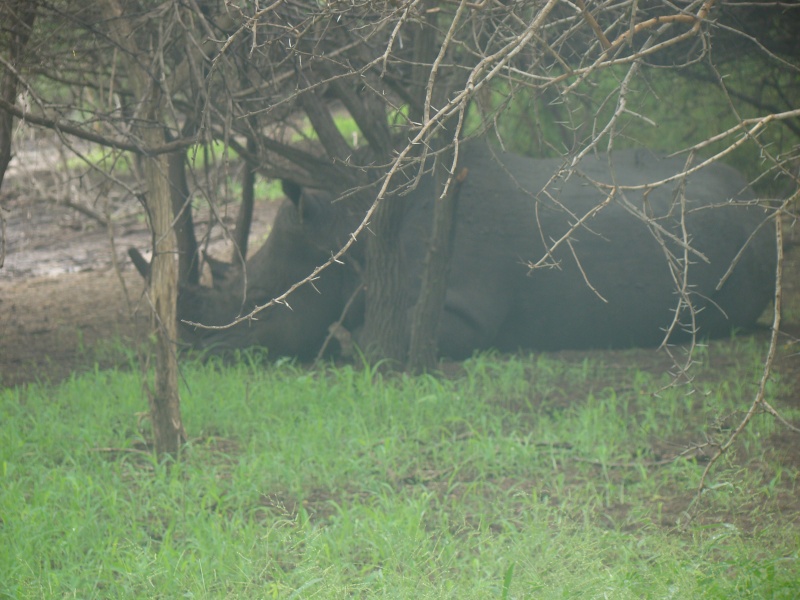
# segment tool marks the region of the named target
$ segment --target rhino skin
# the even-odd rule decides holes
[[[483,145],[463,146],[461,164],[469,172],[459,191],[451,268],[438,340],[440,354],[458,360],[479,349],[494,348],[502,351],[642,347],[660,345],[679,305],[679,295],[664,252],[648,226],[624,208],[617,197],[582,226],[551,257],[557,266],[530,271],[528,264],[544,256],[547,244],[560,238],[576,220],[607,197],[590,180],[621,185],[638,185],[661,180],[684,170],[684,159],[661,159],[646,150],[623,151],[585,158],[569,177],[554,177],[565,163],[561,160],[535,160],[495,151]],[[707,256],[708,263],[690,254],[690,288],[700,337],[720,337],[753,326],[773,296],[776,257],[775,244],[763,207],[741,205],[755,197],[740,174],[725,165],[713,164],[685,179],[686,221],[691,247]],[[293,183],[284,183],[285,199],[265,244],[247,261],[245,271],[217,289],[194,286],[180,290],[179,311],[180,318],[212,325],[224,324],[277,296],[329,258],[360,222],[362,213],[332,201],[333,194],[301,189]],[[259,346],[268,348],[270,355],[312,359],[360,280],[350,265],[334,265],[323,273],[313,288],[307,284],[289,296],[290,309],[279,305],[261,312],[256,319],[225,330],[195,330],[192,344],[215,351]],[[428,175],[411,194],[388,199],[409,204],[401,233],[412,297],[418,294],[434,200],[434,179]],[[675,201],[680,181],[650,190],[624,193],[628,201],[647,212],[661,227],[681,237],[680,210]],[[363,302],[350,313],[347,326],[356,329],[364,311]],[[735,268],[720,290],[714,289],[744,246]],[[687,341],[692,334],[678,327],[669,342]],[[672,240],[665,245],[679,258],[684,249]],[[362,241],[351,251],[357,262],[364,258]],[[683,308],[680,320],[690,322],[689,311]]]

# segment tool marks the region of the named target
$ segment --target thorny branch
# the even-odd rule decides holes
[[[800,429],[790,424],[771,406],[766,397],[766,391],[767,385],[772,375],[773,364],[777,353],[781,319],[781,307],[783,292],[782,282],[784,254],[783,247],[783,226],[782,215],[790,201],[787,200],[780,211],[776,211],[774,218],[775,228],[775,241],[777,254],[776,277],[773,317],[771,332],[770,343],[756,394],[747,412],[744,417],[725,443],[719,446],[705,468],[701,477],[694,502],[697,503],[706,488],[706,481],[712,468],[721,457],[727,452],[744,430],[755,415],[760,409],[764,410],[780,420],[783,425],[800,434]]]

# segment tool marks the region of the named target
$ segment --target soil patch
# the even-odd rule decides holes
[[[5,258],[0,273],[0,386],[12,386],[40,380],[57,381],[97,362],[110,367],[109,356],[122,354],[106,351],[109,344],[117,342],[132,347],[145,339],[150,327],[143,282],[127,257],[127,247],[136,247],[149,258],[150,237],[141,206],[132,195],[105,191],[101,182],[93,181],[90,173],[63,175],[58,166],[59,154],[47,140],[31,139],[20,145],[0,189],[0,209],[5,222]],[[201,210],[195,219],[208,252],[218,258],[229,260],[231,252],[224,230],[218,223],[211,228],[208,213]],[[257,249],[267,234],[279,202],[264,200],[257,202],[250,244]],[[237,210],[235,205],[222,206],[222,225],[232,225]],[[113,225],[113,232],[101,221],[109,217]]]

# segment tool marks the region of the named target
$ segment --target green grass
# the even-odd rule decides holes
[[[112,173],[118,176],[129,174],[131,171],[131,161],[134,159],[131,153],[97,146],[93,145],[89,151],[80,156],[73,156],[67,159],[65,163],[57,163],[56,168],[60,170],[65,169],[71,171],[85,171],[88,163],[106,173]]]
[[[668,381],[659,368],[641,369],[642,351],[599,354],[597,359],[549,356],[503,359],[483,355],[466,363],[463,373],[453,378],[382,376],[370,370],[348,367],[305,370],[285,362],[265,367],[254,358],[230,367],[184,363],[182,407],[190,440],[177,463],[160,465],[145,449],[150,427],[137,416],[147,408],[137,369],[95,370],[54,386],[36,385],[0,391],[0,597],[295,598],[796,598],[800,587],[797,470],[783,463],[769,441],[779,428],[769,416],[759,415],[730,455],[715,469],[697,516],[688,522],[685,513],[705,464],[694,458],[656,465],[666,447],[674,454],[692,443],[729,434],[715,419],[746,409],[752,396],[763,345],[747,338],[717,344],[705,353],[693,388],[677,387],[652,395]]]

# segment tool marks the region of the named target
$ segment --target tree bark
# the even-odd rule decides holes
[[[154,237],[154,252],[151,264],[150,297],[153,309],[152,322],[155,329],[155,347],[156,363],[155,388],[149,396],[150,409],[156,450],[159,455],[167,454],[176,457],[181,445],[186,439],[180,412],[180,400],[178,388],[178,368],[174,342],[177,338],[176,311],[178,273],[175,257],[177,250],[175,234],[172,228],[173,212],[168,174],[168,161],[164,156],[144,158],[144,167],[147,189],[146,204]],[[163,137],[156,128],[141,132],[146,145],[154,147],[163,142]],[[152,109],[151,118],[158,116],[158,108],[154,105]]]
[[[367,245],[365,305],[365,322],[361,340],[369,361],[387,360],[390,368],[403,368],[407,365],[409,348],[410,310],[416,299],[412,298],[408,286],[407,268],[400,235],[407,202],[404,197],[394,197],[383,201],[376,211],[370,229],[375,235],[368,237]],[[421,31],[415,36],[414,61],[410,90],[414,98],[409,107],[409,118],[414,122],[421,122],[425,95],[425,88],[430,71],[431,58],[436,53],[432,23],[436,18],[426,11],[426,19]],[[391,143],[383,145],[390,149]]]
[[[249,236],[251,228],[254,206],[256,172],[254,167],[248,160],[244,160],[242,179],[242,199],[238,214],[233,237],[234,245],[230,262],[235,265],[243,265],[247,257]],[[247,138],[247,148],[249,153],[256,154],[258,149],[256,142],[251,136]]]
[[[7,31],[9,55],[7,59],[10,66],[16,70],[21,62],[20,57],[28,41],[35,18],[35,6],[24,0],[19,0],[0,7],[0,20]],[[4,179],[4,176],[11,159],[11,145],[13,129],[13,113],[6,111],[0,111],[0,190]],[[18,74],[7,68],[2,68],[2,76],[0,76],[0,97],[6,104],[14,106],[16,99],[19,81]],[[0,206],[0,269],[4,264],[6,249],[6,223],[2,208]]]
[[[185,149],[168,155],[170,192],[171,202],[175,220],[175,234],[177,243],[178,259],[178,281],[182,283],[197,284],[200,278],[198,259],[198,248],[193,223],[193,215],[186,172],[186,154]]]
[[[384,199],[376,211],[374,220],[369,229],[375,234],[367,237],[366,284],[366,304],[365,321],[362,336],[362,346],[369,361],[385,360],[388,368],[401,368],[405,363],[408,342],[407,331],[409,300],[409,291],[407,287],[406,268],[402,250],[400,234],[406,201],[400,197]]]
[[[0,6],[0,20],[4,23],[3,28],[8,32],[2,35],[8,36],[8,47],[9,51],[8,62],[12,68],[17,69],[21,63],[20,58],[29,39],[36,13],[35,5],[25,0],[16,0]],[[6,111],[0,111],[0,186],[2,184],[6,170],[11,159],[11,141],[13,130],[13,113]],[[0,96],[8,105],[15,105],[19,81],[18,74],[7,68],[0,67],[3,71],[0,80]]]
[[[152,321],[155,332],[155,353],[156,359],[155,388],[148,394],[156,453],[176,457],[181,445],[186,439],[180,412],[177,356],[175,350],[177,335],[176,311],[178,271],[176,261],[177,247],[173,224],[173,198],[171,190],[169,160],[163,155],[148,154],[147,149],[161,147],[165,143],[162,90],[159,85],[160,62],[153,49],[162,47],[154,32],[139,40],[118,0],[107,0],[103,6],[110,28],[109,35],[125,52],[121,53],[128,83],[135,98],[139,99],[137,124],[134,130],[141,142],[146,189],[145,203],[153,234],[154,248],[150,271],[149,293],[152,310]]]
[[[467,175],[467,169],[456,170],[456,175],[451,178],[446,193],[444,188],[450,178],[448,170],[452,161],[449,157],[438,161],[435,167],[436,189],[437,197],[434,207],[433,224],[424,266],[420,293],[414,307],[411,325],[411,335],[407,367],[413,372],[419,373],[433,370],[437,365],[438,349],[437,343],[439,326],[444,304],[449,275],[455,229],[455,218],[460,188]]]

